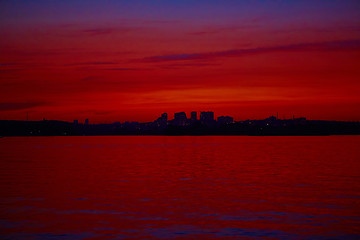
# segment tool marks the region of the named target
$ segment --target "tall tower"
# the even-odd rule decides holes
[[[184,112],[178,112],[180,113],[175,113],[174,116],[174,121],[175,125],[180,126],[185,126],[187,121],[186,113]]]
[[[163,113],[162,115],[161,113],[161,117],[163,121],[167,121],[168,117],[167,113]]]
[[[213,125],[215,123],[214,116],[214,112],[208,111],[206,112],[201,112],[200,115],[200,120],[202,124],[209,126]]]
[[[196,111],[192,111],[191,114],[191,121],[193,122],[197,121],[197,112]]]

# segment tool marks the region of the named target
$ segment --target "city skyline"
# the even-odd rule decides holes
[[[215,117],[214,111],[200,111],[198,116],[197,111],[192,111],[189,118],[184,111],[175,113],[173,118],[169,117],[167,113],[162,113],[156,120],[149,122],[138,122],[134,121],[116,122],[105,124],[100,124],[92,123],[88,118],[83,122],[76,119],[71,122],[44,119],[41,121],[26,121],[0,120],[0,136],[87,136],[110,135],[167,135],[171,136],[182,135],[238,135],[261,136],[313,136],[336,135],[358,135],[360,132],[360,122],[331,121],[311,120],[304,117],[293,117],[289,119],[282,119],[277,116],[270,116],[264,119],[248,119],[244,121],[236,121],[232,116],[223,116]]]
[[[174,112],[173,114],[169,114],[166,112],[160,114],[162,115],[156,119],[166,118],[166,121],[170,122],[176,120],[176,118],[183,118],[189,121],[200,121],[203,113],[207,114],[208,113],[212,114],[212,119],[216,121],[220,118],[226,118],[231,117],[234,122],[238,122],[250,120],[260,120],[274,117],[279,120],[287,120],[304,118],[305,119],[311,119],[311,117],[292,115],[291,116],[281,115],[277,112],[274,114],[269,114],[262,118],[252,118],[236,119],[228,114],[217,114],[213,111],[205,110],[207,111],[198,111],[184,112],[186,111]],[[26,119],[5,119],[11,121],[50,121],[48,120],[61,121],[72,122],[75,124],[86,124],[86,125],[90,124],[90,118],[77,119],[73,119],[69,121],[60,119],[50,119],[43,117],[40,119],[30,119],[27,113]],[[140,122],[133,119],[127,119],[123,121],[103,122],[92,122],[92,124],[104,124],[133,122],[146,123],[155,121],[148,121]],[[313,120],[333,121],[335,120],[314,119]],[[360,122],[358,121],[348,121],[351,122]]]
[[[360,239],[360,0],[75,0],[0,0],[0,175],[1,239],[301,239]]]
[[[0,41],[0,120],[25,120],[27,115],[30,120],[53,119],[68,121],[87,118],[96,123],[108,123],[116,121],[153,121],[159,112],[167,112],[171,115],[184,110],[188,115],[193,109],[210,109],[220,115],[231,115],[237,120],[261,119],[279,112],[279,117],[305,116],[313,119],[351,121],[359,121],[360,89],[359,77],[360,73],[360,2],[356,1],[202,1],[147,1],[143,0],[127,1],[38,1],[0,1],[0,27],[2,34]]]

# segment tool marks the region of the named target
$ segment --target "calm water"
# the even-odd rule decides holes
[[[0,138],[0,239],[260,239],[360,239],[360,136],[300,137],[284,137],[210,136],[200,137],[132,136],[117,136],[113,137],[50,137]]]

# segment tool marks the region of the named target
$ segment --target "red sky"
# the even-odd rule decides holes
[[[123,121],[153,121],[164,111],[171,115],[178,111],[215,111],[216,116],[229,115],[238,120],[267,117],[278,112],[280,117],[305,116],[312,119],[345,120],[360,121],[360,4],[356,1],[274,1],[228,1],[224,3],[219,1],[136,1],[78,1],[74,4],[70,1],[35,1],[31,3],[24,1],[1,1],[0,6],[0,119],[11,119],[24,120],[28,112],[30,120],[39,120],[43,118],[71,121],[76,118],[82,121],[88,117],[92,123]]]

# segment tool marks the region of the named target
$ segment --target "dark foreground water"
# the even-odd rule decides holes
[[[260,239],[360,239],[360,136],[300,137],[278,137],[216,136],[194,137],[138,136],[117,136],[113,137],[46,137],[0,138],[0,239]]]

